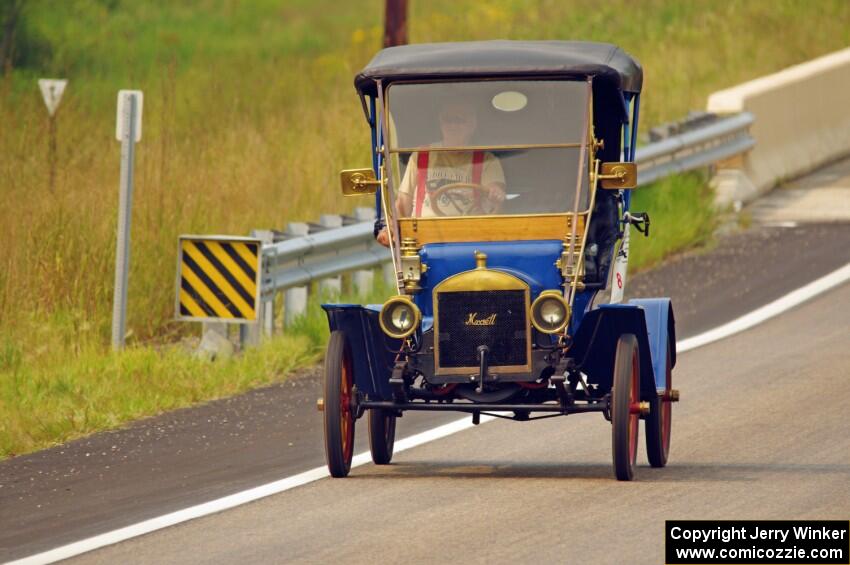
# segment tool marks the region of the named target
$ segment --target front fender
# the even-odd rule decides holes
[[[668,298],[636,300],[626,304],[608,304],[586,313],[575,335],[569,353],[574,358],[578,368],[588,376],[589,383],[597,385],[601,393],[607,393],[612,387],[614,357],[618,338],[624,334],[634,334],[639,342],[641,397],[644,401],[650,399],[666,387],[666,356],[668,343],[672,343],[671,358],[675,363],[675,342],[672,309]]]
[[[666,388],[666,359],[668,347],[670,350],[671,368],[675,366],[676,358],[675,324],[671,300],[667,298],[649,298],[647,299],[631,299],[629,304],[638,306],[644,310],[649,343],[656,384],[656,388],[661,392]]]
[[[364,392],[373,399],[388,400],[392,398],[389,382],[395,362],[396,356],[403,342],[388,337],[380,328],[378,318],[380,306],[373,307],[349,304],[323,304],[322,307],[327,313],[330,331],[342,331],[346,334],[353,359],[355,383],[359,391]]]

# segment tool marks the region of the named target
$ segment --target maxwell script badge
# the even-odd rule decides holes
[[[496,321],[497,314],[495,313],[485,318],[477,319],[478,313],[474,312],[475,313],[469,313],[464,325],[471,326],[494,326]]]

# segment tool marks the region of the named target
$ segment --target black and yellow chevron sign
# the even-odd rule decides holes
[[[177,319],[194,321],[215,320],[237,322],[248,322],[257,320],[259,278],[261,253],[260,240],[238,238],[196,237],[184,236],[180,238],[178,268],[177,309]]]

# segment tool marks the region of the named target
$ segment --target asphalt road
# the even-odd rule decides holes
[[[671,464],[662,470],[647,468],[644,456],[634,483],[620,483],[611,478],[610,427],[599,415],[581,415],[529,423],[495,422],[401,453],[394,465],[357,467],[348,479],[327,479],[220,514],[207,517],[82,556],[78,563],[225,562],[253,563],[286,562],[475,562],[663,563],[664,519],[846,519],[850,513],[850,428],[846,407],[850,401],[850,285],[845,285],[743,334],[682,354],[673,378],[684,399],[675,407]]]
[[[228,399],[143,420],[121,430],[96,435],[44,451],[0,462],[0,562],[26,556],[288,476],[323,464],[321,421],[314,404],[322,386],[318,367],[292,377],[284,383]],[[677,336],[680,340],[735,318],[843,265],[850,262],[850,223],[787,225],[781,227],[762,225],[722,238],[713,249],[680,256],[651,271],[632,277],[627,288],[632,296],[671,296],[676,310]],[[411,414],[399,421],[399,436],[406,436],[458,417],[457,415]],[[519,459],[511,471],[520,476],[536,473]],[[796,217],[780,205],[771,206],[772,214],[782,210],[784,223]],[[608,478],[609,462],[587,473]],[[365,434],[359,433],[357,451],[366,451]],[[557,421],[571,429],[580,417]],[[410,536],[428,535],[418,527],[409,532]],[[809,208],[805,220],[824,211]],[[537,422],[531,430],[548,427]]]

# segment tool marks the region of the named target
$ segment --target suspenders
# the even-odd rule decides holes
[[[414,217],[421,217],[421,213],[426,191],[426,185],[429,157],[429,152],[419,152],[417,159],[417,179]]]
[[[426,192],[426,184],[429,160],[429,152],[419,152],[417,156],[417,175],[414,217],[421,217],[422,208]],[[484,151],[474,151],[472,161],[472,184],[481,184],[484,155]]]
[[[481,184],[481,183],[484,155],[483,151],[475,151],[473,154],[473,159],[472,184]]]

